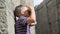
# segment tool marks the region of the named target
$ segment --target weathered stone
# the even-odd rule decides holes
[[[0,0],[0,34],[15,34],[15,29],[14,29],[14,14],[13,12],[15,7],[17,6],[18,3],[17,2],[13,2],[17,0],[10,0],[8,1],[8,0]],[[19,3],[21,3],[19,2]],[[17,4],[16,4],[17,3]]]
[[[59,23],[59,26],[58,26],[58,22],[60,22],[60,19],[59,18],[60,18],[60,7],[57,6],[58,5],[56,1],[58,1],[58,0],[44,0],[45,1],[40,4],[40,5],[37,6],[37,8],[35,8],[36,9],[36,14],[37,14],[37,21],[39,22],[37,23],[37,28],[38,28],[39,25],[40,23],[40,29],[37,29],[38,30],[37,32],[38,32],[38,34],[39,34],[40,31],[40,34],[57,34],[59,31],[60,30],[60,27],[59,26],[60,26],[60,23]],[[59,19],[59,21],[58,20]],[[39,31],[39,30],[41,30]],[[43,4],[43,5],[42,4]]]

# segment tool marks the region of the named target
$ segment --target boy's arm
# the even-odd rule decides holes
[[[37,24],[36,20],[36,16],[35,11],[33,7],[29,6],[30,7],[28,7],[30,11],[31,9],[31,13],[30,18],[34,20],[34,22],[30,24],[32,25],[36,25]]]

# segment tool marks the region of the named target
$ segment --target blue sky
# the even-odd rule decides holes
[[[34,0],[34,6],[39,4],[44,0]]]

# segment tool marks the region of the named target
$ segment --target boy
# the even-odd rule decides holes
[[[18,18],[18,19],[15,24],[16,34],[30,34],[30,29],[29,28],[32,22],[33,24],[35,21],[35,20],[31,18],[31,11],[29,7],[24,6],[20,5],[21,6],[17,6],[15,10],[15,16],[19,17]]]

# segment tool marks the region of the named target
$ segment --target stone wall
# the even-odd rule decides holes
[[[57,22],[58,20],[58,25],[59,29],[58,34],[60,34],[60,0],[56,0],[57,4],[57,12],[58,10],[57,14],[58,12],[58,17]]]
[[[5,6],[6,8],[5,3],[2,2],[6,2],[1,0],[0,1],[0,34],[5,34],[3,33],[8,34],[7,30],[8,26],[7,25],[6,14],[7,16],[5,8]]]
[[[21,0],[20,3],[22,5],[29,5],[34,6],[33,1],[34,0]]]
[[[15,28],[14,28],[15,20],[14,20],[14,11],[16,6],[18,6],[18,5],[23,4],[23,5],[30,5],[33,6],[33,0],[29,0],[29,1],[28,0],[25,1],[25,0],[0,0],[0,34],[15,34]],[[35,26],[32,26],[30,29],[31,30],[31,34],[35,34]],[[27,1],[28,1],[28,2]]]
[[[15,7],[18,5],[19,5],[20,1],[14,0],[0,0],[0,34],[15,34],[15,31],[14,28],[15,30],[14,25],[15,21],[14,20],[14,12],[13,12]]]
[[[59,3],[60,0],[44,0],[41,4],[37,6],[38,7],[34,9],[36,9],[37,19],[38,22],[36,28],[37,26],[36,30],[37,34],[60,34],[59,31],[60,33],[60,26],[59,28],[60,24],[59,21],[60,23],[60,9],[59,11],[60,7],[60,1]],[[39,24],[40,24],[40,25],[39,26]]]

